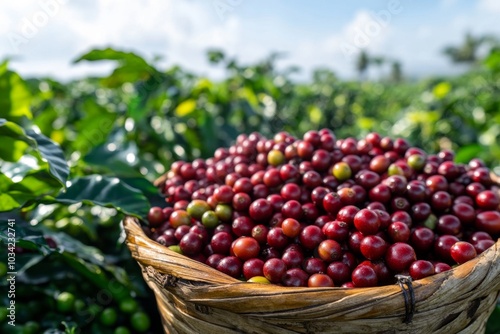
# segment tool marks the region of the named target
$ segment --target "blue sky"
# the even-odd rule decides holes
[[[414,1],[404,0],[317,1],[279,0],[147,0],[141,1],[101,0],[76,1],[68,0],[25,0],[21,1],[2,1],[0,5],[0,58],[12,57],[11,66],[25,75],[49,75],[64,79],[109,72],[109,64],[84,64],[72,65],[71,61],[80,54],[92,48],[112,46],[116,48],[136,51],[150,59],[155,55],[164,56],[163,67],[178,64],[199,73],[217,77],[220,73],[209,66],[206,60],[206,50],[211,47],[220,48],[244,62],[252,62],[263,58],[274,51],[285,52],[288,56],[279,63],[283,66],[291,64],[300,66],[305,79],[316,66],[329,67],[340,76],[348,78],[355,76],[354,63],[356,53],[363,47],[370,53],[402,61],[404,73],[410,77],[457,73],[461,68],[451,64],[442,54],[443,46],[460,43],[466,30],[475,35],[490,34],[500,35],[500,1],[494,0],[467,1],[463,0]],[[373,70],[372,75],[385,71]]]

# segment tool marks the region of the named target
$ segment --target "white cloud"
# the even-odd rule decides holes
[[[483,10],[495,12],[493,13],[500,13],[500,2],[496,0],[480,0],[478,3],[478,7]]]
[[[386,54],[387,45],[390,44],[392,33],[392,21],[394,17],[377,17],[377,13],[369,12],[365,10],[359,10],[353,17],[339,32],[328,35],[318,40],[311,40],[301,41],[297,46],[293,53],[294,56],[287,62],[290,64],[302,64],[306,74],[316,67],[329,67],[334,69],[336,73],[342,76],[352,76],[355,71],[355,64],[356,58],[360,51],[364,49],[371,54],[382,55]]]
[[[457,0],[442,0],[434,10],[443,15],[437,21],[426,17],[416,18],[401,4],[395,12],[390,6],[391,1],[372,11],[360,9],[342,26],[333,30],[327,26],[319,27],[293,22],[281,13],[269,11],[261,15],[252,16],[247,13],[249,3],[242,0],[212,0],[208,1],[188,0],[149,0],[126,2],[119,0],[89,0],[84,2],[63,0],[0,1],[0,50],[4,51],[0,58],[10,55],[19,55],[18,60],[12,63],[14,68],[24,74],[45,74],[65,78],[83,75],[89,71],[95,73],[109,69],[109,65],[86,64],[70,65],[72,58],[93,48],[110,46],[121,49],[135,51],[149,59],[156,55],[166,56],[164,64],[178,64],[192,71],[213,75],[214,70],[206,64],[206,49],[214,47],[222,48],[230,55],[245,63],[262,59],[273,51],[285,52],[287,56],[282,65],[299,65],[303,70],[303,78],[307,77],[313,68],[321,66],[330,67],[341,76],[352,77],[355,73],[354,63],[358,52],[364,48],[371,54],[391,57],[402,61],[404,71],[412,76],[435,73],[449,73],[456,70],[440,52],[445,45],[460,43],[465,32],[469,30],[475,35],[500,32],[497,19],[500,8],[500,0],[482,0],[477,2],[474,9],[449,16],[444,15],[452,7],[457,11],[458,5]],[[36,28],[36,32],[25,38],[16,50],[9,41],[9,36],[22,36],[32,25]],[[36,18],[43,18],[44,14],[48,19],[46,23],[36,25]],[[217,8],[213,4],[231,5]]]
[[[205,52],[208,47],[235,47],[240,43],[238,38],[240,27],[238,18],[233,15],[227,15],[221,19],[213,7],[208,3],[191,1],[159,0],[149,0],[138,2],[124,2],[120,0],[92,1],[85,6],[81,3],[69,2],[60,5],[54,15],[48,15],[41,3],[52,3],[58,6],[58,0],[45,0],[40,2],[31,0],[28,5],[20,6],[15,1],[0,4],[0,31],[20,37],[22,42],[14,48],[7,38],[0,41],[0,49],[7,50],[9,54],[18,55],[22,62],[14,63],[14,67],[25,73],[49,73],[66,78],[82,72],[76,66],[68,67],[63,73],[60,69],[79,54],[92,48],[112,46],[117,48],[138,51],[150,58],[154,55],[165,55],[169,63],[179,63],[193,70],[206,70]],[[34,15],[44,15],[49,18],[46,24],[38,27],[33,19]],[[32,24],[37,31],[27,37],[25,33]]]

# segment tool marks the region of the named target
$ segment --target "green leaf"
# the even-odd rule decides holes
[[[16,268],[18,274],[21,275],[29,269],[41,262],[44,258],[44,256],[42,255],[36,254],[38,255],[32,255],[23,263],[19,263],[17,257],[16,260],[16,267],[19,267],[19,269]]]
[[[153,185],[150,181],[145,178],[141,177],[131,177],[129,178],[121,178],[121,182],[122,181],[127,184],[131,187],[139,190],[145,195],[148,197],[151,196],[158,196],[159,194],[159,189]]]
[[[40,129],[42,133],[47,134],[51,136],[55,130],[53,126],[54,123],[57,119],[60,116],[54,106],[55,105],[48,105],[36,114],[32,122]]]
[[[131,83],[136,82],[140,80],[146,80],[151,76],[155,74],[155,70],[151,67],[145,63],[135,63],[131,64],[127,64],[117,68],[113,71],[111,75],[101,80],[103,86],[111,88],[115,88],[119,87],[125,83]]]
[[[104,49],[94,49],[87,53],[82,55],[73,62],[76,63],[80,62],[83,60],[91,61],[112,60],[119,61],[125,63],[132,63],[143,64],[147,65],[147,62],[141,57],[134,53],[130,52],[117,51],[111,48],[106,48]]]
[[[47,265],[54,269],[54,266],[58,266],[55,260],[61,260],[67,263],[71,267],[99,287],[104,288],[109,288],[109,279],[105,272],[110,273],[118,283],[115,289],[110,289],[113,296],[119,300],[123,297],[128,294],[132,285],[123,269],[114,265],[107,263],[106,259],[102,252],[97,248],[86,245],[64,233],[51,231],[44,227],[39,225],[33,227],[24,222],[16,220],[16,245],[30,250],[37,251],[43,255],[29,254],[25,257],[19,258],[18,268],[18,273],[25,283],[32,284],[45,283],[56,274],[51,270],[47,270]],[[0,227],[0,243],[8,244],[8,227],[6,223],[5,225]],[[49,247],[45,239],[49,235],[57,245],[55,249]],[[44,270],[40,270],[40,265],[45,265]]]
[[[16,162],[10,162],[4,161],[0,166],[0,172],[9,178],[13,180],[21,180],[34,170],[38,170],[40,167],[37,162],[36,158],[28,155],[24,155]]]
[[[462,147],[460,147],[457,151],[455,157],[455,161],[461,163],[467,163],[472,159],[479,156],[479,155],[487,150],[486,148],[478,144],[472,144]]]
[[[63,188],[69,174],[69,169],[63,153],[60,147],[43,135],[31,129],[24,130],[18,125],[12,122],[7,121],[4,119],[0,119],[0,137],[3,145],[0,145],[0,159],[16,162],[27,152],[27,147],[31,147],[35,156],[38,160],[40,167],[46,166],[51,176],[55,178]],[[8,146],[4,144],[12,144],[12,146]]]
[[[14,219],[15,223],[15,237],[17,246],[31,250],[35,250],[40,252],[41,254],[46,255],[50,254],[51,251],[46,242],[41,231],[36,229],[25,222],[19,220],[14,214],[10,213],[9,215],[5,214],[1,214],[0,217],[6,221],[5,217]],[[6,224],[2,224],[0,227],[0,242],[4,244],[8,244],[8,230],[10,226]]]
[[[20,208],[22,206],[27,202],[35,197],[31,193],[27,193],[22,191],[11,190],[16,185],[9,178],[2,174],[0,174],[0,213],[9,211]]]
[[[3,193],[1,194],[0,195],[0,211],[9,211],[22,206],[26,201],[24,201],[14,198],[12,194]]]
[[[96,166],[103,167],[107,170],[112,171],[114,175],[121,176],[140,176],[140,174],[135,167],[138,163],[138,149],[135,142],[127,142],[122,144],[116,142],[112,143],[116,148],[110,152],[109,148],[110,146],[106,144],[100,145],[94,148],[83,160],[87,163]],[[130,157],[134,157],[135,160],[131,163]]]
[[[64,188],[69,174],[69,167],[63,153],[61,147],[42,134],[36,132],[29,128],[26,132],[28,136],[36,141],[36,146],[43,160],[49,164],[49,168],[50,174],[56,178],[61,184]]]
[[[61,188],[59,183],[45,170],[33,170],[28,173],[20,182],[14,183],[9,187],[9,192],[12,193],[17,192],[29,194],[33,197],[38,197],[38,196],[54,194],[59,192]]]
[[[137,122],[138,121],[144,116],[147,110],[147,109],[144,108],[141,97],[139,96],[134,96],[130,101],[127,106],[127,110],[129,115],[133,120]]]
[[[129,186],[118,178],[108,177],[97,175],[88,176],[71,180],[71,184],[65,191],[52,201],[67,204],[72,204],[81,202],[87,204],[113,208],[125,214],[132,215],[138,217],[145,217],[149,209],[149,203],[146,197],[138,190]]]
[[[117,114],[111,112],[102,106],[98,105],[95,101],[88,99],[83,103],[83,108],[86,114],[84,118],[77,122],[75,126],[78,134],[74,142],[74,147],[84,155],[88,153],[92,148],[106,141],[108,137],[115,125]]]
[[[483,60],[484,65],[491,70],[495,72],[496,72],[500,71],[500,47],[496,47],[492,48],[489,55]]]
[[[500,332],[500,305],[497,304],[497,305],[493,312],[488,319],[486,326],[486,329],[485,334],[495,334]]]
[[[31,95],[24,81],[17,73],[7,70],[6,67],[2,66],[3,70],[0,71],[0,118],[6,118],[13,121],[18,121],[24,117],[32,120],[32,114],[30,109],[31,101]]]
[[[6,119],[0,118],[0,136],[2,143],[0,146],[0,159],[7,161],[15,162],[19,160],[25,153],[27,149],[32,143],[27,139],[23,129],[18,125],[12,122],[7,121]]]
[[[159,75],[158,71],[152,66],[147,63],[145,59],[134,53],[130,52],[117,51],[111,48],[104,49],[95,49],[81,56],[74,61],[76,63],[80,62],[84,60],[91,61],[100,61],[105,60],[118,62],[119,66],[115,68],[112,74],[101,81],[104,86],[112,88],[120,87],[123,83],[130,82],[135,82],[141,80],[145,80]]]

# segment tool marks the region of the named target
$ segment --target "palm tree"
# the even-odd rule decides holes
[[[487,36],[473,37],[469,32],[465,34],[465,38],[462,45],[456,46],[448,46],[443,50],[444,54],[448,56],[455,63],[460,63],[473,64],[478,61],[478,52],[481,46],[487,43],[493,43],[497,40],[491,36]]]
[[[402,74],[401,63],[398,61],[396,60],[391,63],[391,70],[389,78],[390,78],[390,81],[395,82],[401,82],[403,78]]]
[[[362,80],[366,77],[366,74],[370,66],[374,65],[378,67],[380,69],[387,61],[388,60],[384,57],[380,56],[372,56],[367,53],[366,50],[361,50],[361,51],[358,55],[358,57],[356,63],[356,69],[358,73],[359,79]],[[382,76],[381,74],[380,77]]]
[[[368,69],[370,61],[368,60],[370,59],[366,51],[365,50],[361,50],[361,51],[358,55],[358,57],[356,63],[356,68],[360,80],[364,78],[365,74]]]

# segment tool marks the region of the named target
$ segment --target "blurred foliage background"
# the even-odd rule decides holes
[[[224,79],[216,80],[190,73],[179,67],[160,69],[154,60],[145,59],[138,54],[111,49],[93,50],[75,59],[75,67],[81,62],[114,62],[114,69],[108,76],[87,78],[63,83],[50,78],[22,78],[10,69],[8,60],[0,64],[0,179],[1,257],[6,260],[8,248],[8,219],[15,219],[16,249],[16,329],[8,325],[4,306],[0,311],[1,333],[75,332],[112,333],[159,332],[159,320],[154,301],[126,247],[120,221],[126,213],[143,218],[150,206],[163,203],[151,181],[167,171],[172,162],[211,156],[217,147],[230,145],[239,133],[257,131],[269,136],[281,130],[300,136],[309,129],[332,128],[338,137],[360,137],[374,130],[384,135],[405,137],[413,144],[432,152],[447,148],[456,150],[456,161],[466,162],[473,157],[479,157],[500,174],[500,48],[492,46],[484,59],[469,50],[477,45],[466,40],[465,47],[447,48],[446,53],[453,61],[470,63],[470,69],[461,76],[406,80],[397,61],[390,61],[391,73],[376,80],[363,80],[366,68],[384,63],[384,59],[361,52],[357,64],[359,80],[343,80],[327,69],[317,69],[306,82],[296,82],[293,77],[298,67],[278,67],[280,55],[275,53],[255,64],[243,65],[218,50],[211,50],[206,54],[211,64],[224,70]],[[0,267],[1,286],[6,287],[7,264],[2,261]],[[488,332],[498,332],[499,321],[490,321]],[[1,294],[0,303],[8,305],[7,294]]]

